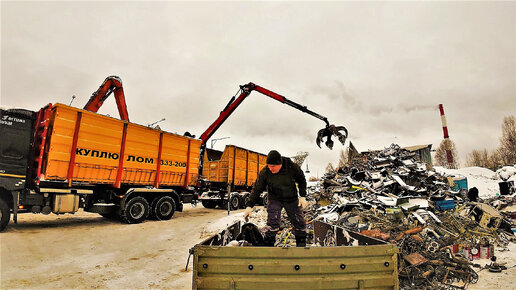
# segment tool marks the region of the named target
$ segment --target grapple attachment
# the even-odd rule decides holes
[[[333,147],[334,142],[333,142],[331,138],[332,136],[336,136],[340,142],[344,145],[349,132],[347,130],[344,126],[342,126],[329,125],[319,131],[316,139],[316,143],[321,149],[320,143],[325,140],[322,140],[326,137],[327,138],[325,142],[326,146],[331,150]]]

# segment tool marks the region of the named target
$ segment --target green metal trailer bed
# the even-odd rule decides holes
[[[369,243],[369,245],[324,247],[289,248],[273,247],[235,247],[223,246],[240,232],[240,223],[237,222],[218,234],[205,240],[191,249],[194,258],[193,263],[193,289],[398,289],[397,246],[390,244],[383,244],[371,245],[372,238],[361,240],[361,244]]]

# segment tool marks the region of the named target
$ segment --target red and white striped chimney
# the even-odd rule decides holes
[[[441,104],[439,104],[439,108],[440,112],[442,125],[444,137],[445,140],[449,140],[449,136],[447,127],[446,118],[444,112],[443,105]],[[447,160],[450,165],[454,164],[453,163],[453,156],[451,152],[451,149],[449,145],[449,142],[446,142],[447,144],[446,148]]]

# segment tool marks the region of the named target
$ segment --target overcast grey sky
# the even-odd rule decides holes
[[[213,122],[240,85],[251,81],[304,105],[329,119],[331,123],[347,126],[350,134],[349,138],[359,150],[380,149],[394,142],[404,146],[432,143],[435,150],[442,139],[442,129],[437,104],[444,104],[451,139],[455,142],[463,165],[467,154],[474,149],[498,147],[503,117],[516,113],[516,2],[510,2],[213,2],[9,2],[1,1],[1,105],[36,110],[48,103],[69,103],[72,95],[77,96],[73,105],[81,108],[108,75],[117,75],[122,78],[131,121],[144,125],[166,117],[160,125],[166,131],[181,133],[189,131],[198,136]],[[254,92],[226,122],[213,137],[232,137],[217,142],[215,148],[221,150],[228,143],[265,153],[275,148],[285,155],[293,155],[300,150],[311,154],[307,160],[312,174],[321,176],[328,161],[336,164],[341,146],[337,143],[333,151],[318,148],[314,141],[316,133],[325,123]],[[110,98],[98,112],[118,117],[114,100]]]

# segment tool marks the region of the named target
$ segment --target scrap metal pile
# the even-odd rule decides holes
[[[478,276],[472,266],[471,259],[493,257],[494,247],[505,247],[514,237],[510,222],[494,208],[485,203],[470,202],[467,190],[460,190],[450,187],[450,179],[426,168],[425,164],[415,160],[414,154],[395,145],[391,145],[388,149],[363,155],[344,167],[326,174],[322,181],[322,188],[311,191],[311,197],[315,202],[310,211],[315,213],[316,219],[342,227],[347,230],[396,244],[400,251],[399,268],[400,288],[464,288],[478,280]]]
[[[338,244],[334,235],[330,230],[325,237],[314,237],[314,221],[320,221],[336,226],[350,233],[358,233],[379,240],[397,245],[400,251],[399,268],[400,288],[464,288],[478,280],[478,276],[472,265],[471,260],[479,258],[489,258],[493,256],[495,247],[504,247],[514,239],[509,220],[487,203],[472,202],[473,197],[464,189],[450,187],[451,179],[427,169],[426,164],[416,161],[414,154],[394,144],[388,148],[361,156],[346,166],[324,176],[319,187],[308,189],[311,205],[305,211],[305,217],[307,221],[308,243],[314,246],[334,246]],[[277,236],[276,246],[295,246],[291,227],[285,213],[280,232]],[[255,215],[253,222],[261,227],[265,225],[265,210],[260,214]],[[493,205],[503,198],[505,206],[513,200],[508,197],[501,197],[488,200]],[[346,234],[348,238],[347,245],[359,245],[358,241]]]
[[[454,187],[453,180],[427,168],[426,164],[418,161],[414,154],[394,144],[387,149],[357,156],[347,165],[325,175],[317,187],[308,188],[309,207],[305,211],[308,235],[307,244],[314,246],[359,245],[360,236],[366,236],[382,242],[396,244],[399,249],[399,276],[401,289],[463,289],[479,280],[473,261],[481,258],[495,260],[494,247],[506,247],[508,243],[515,241],[511,223],[514,219],[514,213],[502,213],[497,210],[514,202],[514,193],[510,196],[500,196],[483,201],[478,199],[478,194],[459,187]],[[283,212],[281,230],[277,236],[276,246],[282,247],[295,246],[292,230],[285,212]],[[314,225],[320,221],[338,228],[342,233],[340,244],[334,230],[314,232]],[[265,210],[260,210],[251,221],[261,228],[265,226],[266,214]],[[504,270],[503,265],[493,262],[485,267],[491,271]]]

